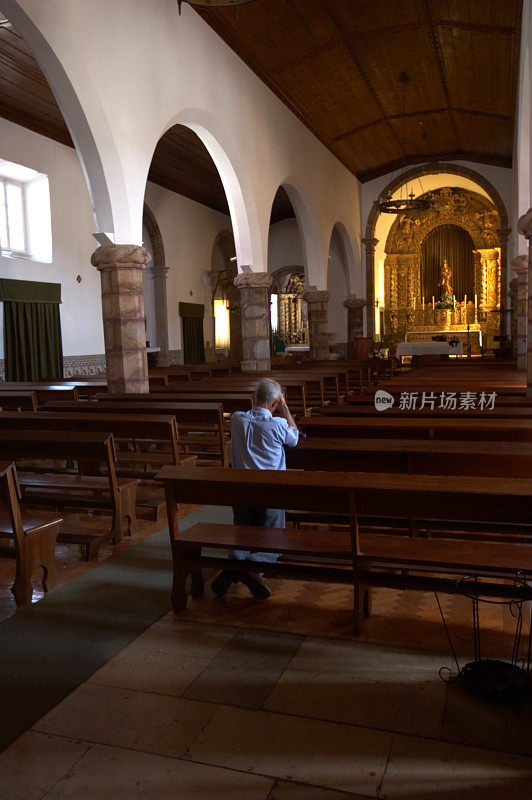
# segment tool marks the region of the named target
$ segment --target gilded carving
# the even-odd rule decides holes
[[[460,330],[478,328],[480,337],[497,335],[500,330],[500,313],[490,313],[499,311],[501,302],[500,217],[491,201],[479,194],[465,189],[445,187],[434,192],[435,199],[433,207],[415,217],[403,214],[398,215],[391,228],[386,242],[384,315],[386,328],[397,339],[402,339],[408,331]],[[445,224],[458,225],[469,233],[474,243],[474,290],[476,298],[468,298],[467,307],[457,302],[454,309],[446,312],[444,318],[430,303],[425,304],[421,298],[421,250],[424,239],[434,228]]]

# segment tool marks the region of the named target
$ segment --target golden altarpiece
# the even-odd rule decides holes
[[[393,223],[386,242],[386,256],[384,266],[384,314],[385,332],[392,336],[393,342],[428,340],[435,338],[458,339],[474,353],[485,347],[493,347],[493,337],[500,333],[501,251],[499,245],[500,217],[493,203],[482,195],[465,189],[445,187],[434,192],[434,203],[432,207],[413,216],[400,214]],[[424,239],[439,226],[456,226],[466,231],[471,238],[473,249],[473,296],[446,296],[440,279],[440,290],[427,298],[422,289],[422,248]],[[440,275],[456,276],[461,268],[460,264],[442,265]]]
[[[296,347],[307,348],[309,343],[307,303],[301,298],[306,289],[306,283],[303,267],[286,267],[274,272],[271,293],[273,303],[276,294],[278,303],[277,318],[277,334],[285,343],[285,347]]]

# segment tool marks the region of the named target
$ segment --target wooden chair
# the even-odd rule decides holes
[[[34,571],[39,568],[43,571],[42,584],[44,591],[49,591],[56,579],[56,565],[54,548],[62,519],[56,515],[47,515],[40,512],[35,516],[26,515],[22,517],[19,502],[20,493],[14,463],[2,461],[0,465],[0,496],[2,508],[0,515],[0,539],[13,539],[16,562],[16,571],[14,584],[12,590],[17,605],[23,605],[31,602],[32,596],[31,576]]]

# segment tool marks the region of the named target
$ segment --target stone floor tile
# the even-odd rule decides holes
[[[303,784],[290,782],[276,782],[267,800],[367,800],[367,796],[348,794],[334,790],[312,787]]]
[[[97,745],[76,765],[74,769],[47,794],[45,800],[71,800],[75,798],[89,798],[93,800],[145,800],[150,797],[159,800],[225,800],[233,798],[240,800],[266,800],[273,782],[261,777],[150,754]]]
[[[183,691],[209,664],[209,659],[195,658],[168,652],[145,650],[138,647],[128,646],[90,677],[89,683],[100,684],[110,686],[173,696],[179,696]]]
[[[181,756],[214,713],[217,706],[153,694],[90,684],[83,684],[37,723],[34,728],[40,731],[88,741],[173,756]]]
[[[514,705],[484,699],[466,690],[461,683],[450,684],[443,723],[441,738],[447,741],[458,742],[479,747],[485,747],[519,754],[532,755],[532,697],[529,690],[525,704],[518,703]]]
[[[249,630],[241,630],[236,633],[209,665],[188,687],[182,696],[192,699],[246,707],[261,707],[280,677],[283,671],[291,661],[304,639],[298,635]]]
[[[383,776],[392,737],[389,733],[259,711],[222,706],[187,752],[186,757],[203,762],[344,791],[374,796]]]
[[[192,624],[178,620],[173,617],[164,617],[153,625],[135,640],[130,646],[156,651],[171,653],[178,655],[185,654],[190,657],[212,659],[237,632],[235,628],[202,624]]]
[[[443,656],[361,643],[307,638],[265,703],[265,709],[276,711],[418,735],[439,738],[447,688],[437,672],[445,662]]]
[[[379,798],[383,800],[469,800],[521,800],[529,796],[532,777],[532,758],[502,754],[493,751],[442,742],[430,741],[397,735],[393,743],[390,757]]]
[[[66,774],[77,761],[85,755],[91,746],[84,742],[72,741],[28,730],[0,755],[0,800],[38,800]]]

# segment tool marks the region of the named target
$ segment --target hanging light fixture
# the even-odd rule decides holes
[[[196,6],[201,6],[206,8],[213,7],[223,7],[236,6],[251,2],[255,2],[255,0],[186,0],[191,5]],[[177,0],[179,9],[179,13],[181,13],[181,7],[184,0]]]
[[[430,209],[434,203],[434,196],[432,192],[427,193],[426,197],[416,197],[413,189],[408,193],[408,183],[406,179],[401,186],[405,186],[406,197],[393,200],[391,192],[381,197],[375,202],[379,209],[383,213],[398,214],[412,214],[418,211],[424,211]],[[404,72],[400,72],[399,81],[402,85],[403,103],[402,150],[402,158],[401,175],[406,174],[406,87],[411,78]]]

